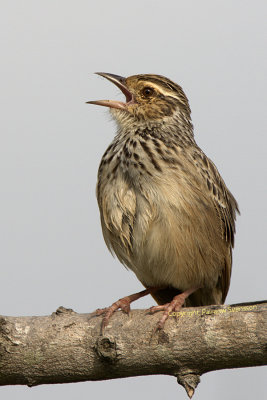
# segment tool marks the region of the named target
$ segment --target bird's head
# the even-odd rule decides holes
[[[120,125],[136,122],[139,123],[146,123],[150,125],[159,123],[163,120],[181,117],[183,121],[190,121],[190,109],[188,100],[181,87],[167,78],[159,75],[148,74],[134,75],[127,78],[112,74],[106,73],[96,73],[115,84],[122,92],[125,96],[125,102],[113,100],[104,100],[90,101],[86,103],[109,107],[114,117]]]

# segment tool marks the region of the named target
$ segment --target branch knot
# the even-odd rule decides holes
[[[116,347],[116,341],[113,337],[109,337],[105,336],[101,337],[97,340],[95,348],[97,353],[100,357],[106,361],[113,363],[116,362],[118,355]]]

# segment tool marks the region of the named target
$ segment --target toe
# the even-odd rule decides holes
[[[148,309],[149,314],[150,313],[153,313],[159,311],[165,311],[167,307],[168,307],[170,303],[168,303],[164,305],[153,306]]]
[[[119,308],[124,312],[128,314],[130,313],[130,301],[125,298],[122,298],[124,299],[120,299],[117,303],[118,303],[118,308]]]

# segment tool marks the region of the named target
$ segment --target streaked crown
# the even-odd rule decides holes
[[[130,104],[129,111],[139,116],[150,119],[157,119],[173,115],[178,109],[189,118],[191,112],[187,98],[181,87],[167,78],[159,75],[147,74],[140,75],[136,75],[126,78],[126,85],[130,91],[134,96],[136,103]]]

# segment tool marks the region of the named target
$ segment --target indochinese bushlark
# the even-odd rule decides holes
[[[216,167],[195,142],[188,100],[181,87],[163,76],[149,74],[132,76],[125,78],[107,73],[98,73],[118,87],[126,97],[126,102],[111,100],[88,101],[88,103],[109,107],[112,115],[118,126],[117,134],[103,156],[99,167],[97,189],[97,196],[104,239],[110,251],[116,254],[119,260],[134,272],[146,289],[141,292],[122,298],[106,309],[97,310],[97,314],[103,314],[102,331],[112,315],[119,308],[129,313],[131,302],[147,294],[151,294],[159,305],[151,308],[151,312],[163,310],[164,312],[157,326],[157,330],[163,327],[170,311],[179,311],[182,306],[197,306],[224,303],[230,283],[236,212],[238,208],[237,202],[227,188]]]

